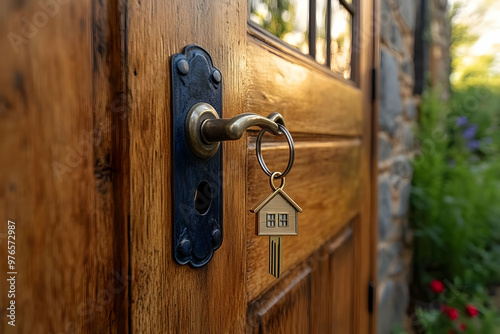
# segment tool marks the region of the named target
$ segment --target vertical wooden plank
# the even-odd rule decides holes
[[[338,303],[332,299],[332,280],[330,264],[331,252],[331,248],[328,243],[320,246],[312,255],[309,260],[310,266],[312,271],[311,278],[311,312],[310,333],[330,333],[332,326],[331,308]]]
[[[122,47],[126,22],[122,0],[92,0],[92,34],[93,80],[92,84],[93,110],[94,175],[96,180],[95,191],[95,223],[92,227],[93,242],[97,259],[91,262],[90,274],[94,277],[88,281],[88,291],[97,291],[99,298],[93,319],[88,328],[89,332],[128,333],[128,293],[131,282],[128,263],[128,184],[129,180],[128,165],[128,119],[129,113],[125,77],[125,59]],[[100,324],[96,328],[93,323]]]
[[[330,263],[329,267],[332,287],[331,288],[331,299],[332,305],[330,309],[331,313],[331,327],[330,332],[340,334],[353,332],[353,320],[359,321],[354,318],[354,274],[354,256],[352,228],[346,231],[343,235],[338,238],[339,240],[329,245],[332,254],[330,258]]]
[[[2,312],[1,333],[41,333],[83,331],[90,326],[96,311],[91,303],[100,302],[99,286],[92,284],[96,289],[89,290],[89,280],[97,283],[90,270],[97,259],[93,243],[95,236],[92,231],[95,220],[95,206],[92,133],[93,127],[92,103],[91,2],[87,1],[56,3],[51,6],[34,1],[2,1],[0,5],[0,47],[2,54],[0,65],[0,141],[2,156],[0,167],[1,200],[0,231],[6,233],[7,218],[16,222],[16,328],[8,325]],[[2,238],[0,248],[0,266],[2,270],[0,308],[5,311],[7,304],[5,272],[6,268],[6,238]]]
[[[379,131],[378,126],[378,108],[379,104],[378,100],[379,92],[378,94],[379,85],[377,84],[373,92],[374,96],[371,102],[371,111],[372,109],[370,124],[371,122],[371,162],[370,167],[371,173],[370,214],[371,218],[370,231],[371,238],[370,253],[370,267],[369,271],[370,279],[374,287],[378,287],[377,280],[377,263],[378,253],[377,249],[378,243],[378,135]],[[380,22],[381,18],[380,10],[381,4],[380,0],[373,0],[372,19],[373,25],[372,30],[373,36],[372,40],[373,46],[373,59],[371,60],[373,67],[371,80],[375,83],[379,83],[380,69],[380,32],[381,26]],[[374,302],[372,306],[372,312],[370,320],[370,333],[376,334],[377,330],[376,322],[378,309],[376,298],[373,298]],[[377,296],[375,290],[373,295]],[[370,101],[365,102],[369,105]]]
[[[360,88],[363,92],[363,120],[362,161],[360,171],[360,178],[363,191],[360,200],[360,216],[354,223],[354,246],[355,252],[354,256],[356,265],[354,275],[354,288],[355,312],[354,333],[366,333],[374,330],[373,321],[373,314],[369,313],[368,298],[368,290],[369,282],[375,279],[376,268],[375,245],[377,236],[376,227],[377,222],[376,217],[377,212],[375,191],[376,191],[376,179],[373,172],[376,168],[376,133],[373,128],[374,123],[372,93],[372,71],[374,67],[374,40],[377,40],[378,29],[376,27],[378,21],[374,19],[374,4],[378,1],[360,0],[360,28],[358,41],[359,45],[354,47],[355,52],[359,52],[358,58],[360,62],[359,83]]]
[[[215,66],[219,68],[223,76],[223,89],[224,117],[232,117],[242,112],[242,91],[247,1],[210,1],[129,1],[127,5],[127,62],[128,99],[130,107],[129,129],[130,139],[130,250],[133,284],[131,299],[131,328],[132,332],[189,333],[235,333],[244,331],[246,302],[245,287],[245,179],[245,140],[224,143],[224,242],[204,268],[196,269],[176,264],[172,257],[171,195],[171,142],[170,57],[188,44],[197,44],[205,48],[211,55]]]
[[[128,284],[126,250],[126,219],[115,219],[117,209],[116,188],[120,191],[121,175],[115,152],[121,150],[114,137],[122,137],[116,119],[121,113],[115,102],[121,79],[120,54],[120,32],[115,1],[4,1],[0,3],[0,24],[2,59],[0,63],[0,149],[5,158],[0,160],[0,265],[3,274],[6,267],[6,219],[16,221],[16,327],[9,327],[2,312],[1,333],[94,333],[99,332],[126,333],[127,315],[126,293]],[[0,294],[0,309],[5,310],[8,302],[6,294]],[[0,291],[7,291],[3,277],[0,281]]]
[[[342,231],[315,251],[310,257],[309,262],[311,269],[311,314],[310,333],[352,333],[353,329],[352,326],[354,318],[354,290],[353,275],[355,263],[354,264],[353,232],[352,223],[345,225]]]

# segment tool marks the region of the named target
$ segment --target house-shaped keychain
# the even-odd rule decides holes
[[[256,214],[257,223],[256,226],[256,234],[260,236],[266,235],[271,236],[297,235],[298,231],[298,213],[303,211],[281,188],[278,188],[259,204],[255,208],[251,209],[251,212]]]
[[[282,271],[283,245],[283,241],[282,237],[286,235],[298,235],[298,213],[303,211],[281,188],[278,188],[258,205],[250,211],[256,214],[256,234],[260,236],[270,236],[269,255],[270,262],[269,265],[269,272],[278,279]]]

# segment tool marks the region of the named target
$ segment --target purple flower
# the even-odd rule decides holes
[[[476,135],[478,128],[477,124],[473,124],[464,130],[462,136],[463,134],[464,139],[468,140],[472,139]]]
[[[461,116],[456,119],[456,125],[460,127],[461,126],[463,126],[467,124],[468,122],[468,120],[466,116]]]
[[[471,151],[479,148],[479,144],[480,144],[478,140],[471,140],[467,142],[467,146],[470,151],[471,149]]]

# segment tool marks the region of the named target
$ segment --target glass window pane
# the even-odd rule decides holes
[[[327,28],[327,0],[316,0],[316,61],[321,64],[326,64],[327,40],[326,42],[327,36],[326,38]]]
[[[275,214],[267,214],[266,221],[266,226],[269,227],[275,227]]]
[[[348,11],[336,0],[332,0],[332,16],[331,39],[331,70],[340,74],[347,79],[351,78],[351,61],[352,39],[352,17]]]
[[[254,22],[287,43],[298,48],[302,52],[308,54],[309,52],[308,40],[309,26],[309,0],[250,0],[250,21]]]
[[[288,214],[280,214],[278,215],[279,219],[278,226],[281,227],[287,227],[288,225]]]

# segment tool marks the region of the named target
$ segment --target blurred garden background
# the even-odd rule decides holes
[[[398,324],[394,322],[392,331],[396,333],[500,333],[500,75],[500,0],[482,0],[478,1],[450,1],[447,5],[447,19],[451,29],[449,56],[451,66],[449,87],[426,82],[421,96],[418,120],[415,131],[417,151],[410,159],[412,174],[409,214],[409,223],[412,230],[412,259],[408,309],[406,323]]]

